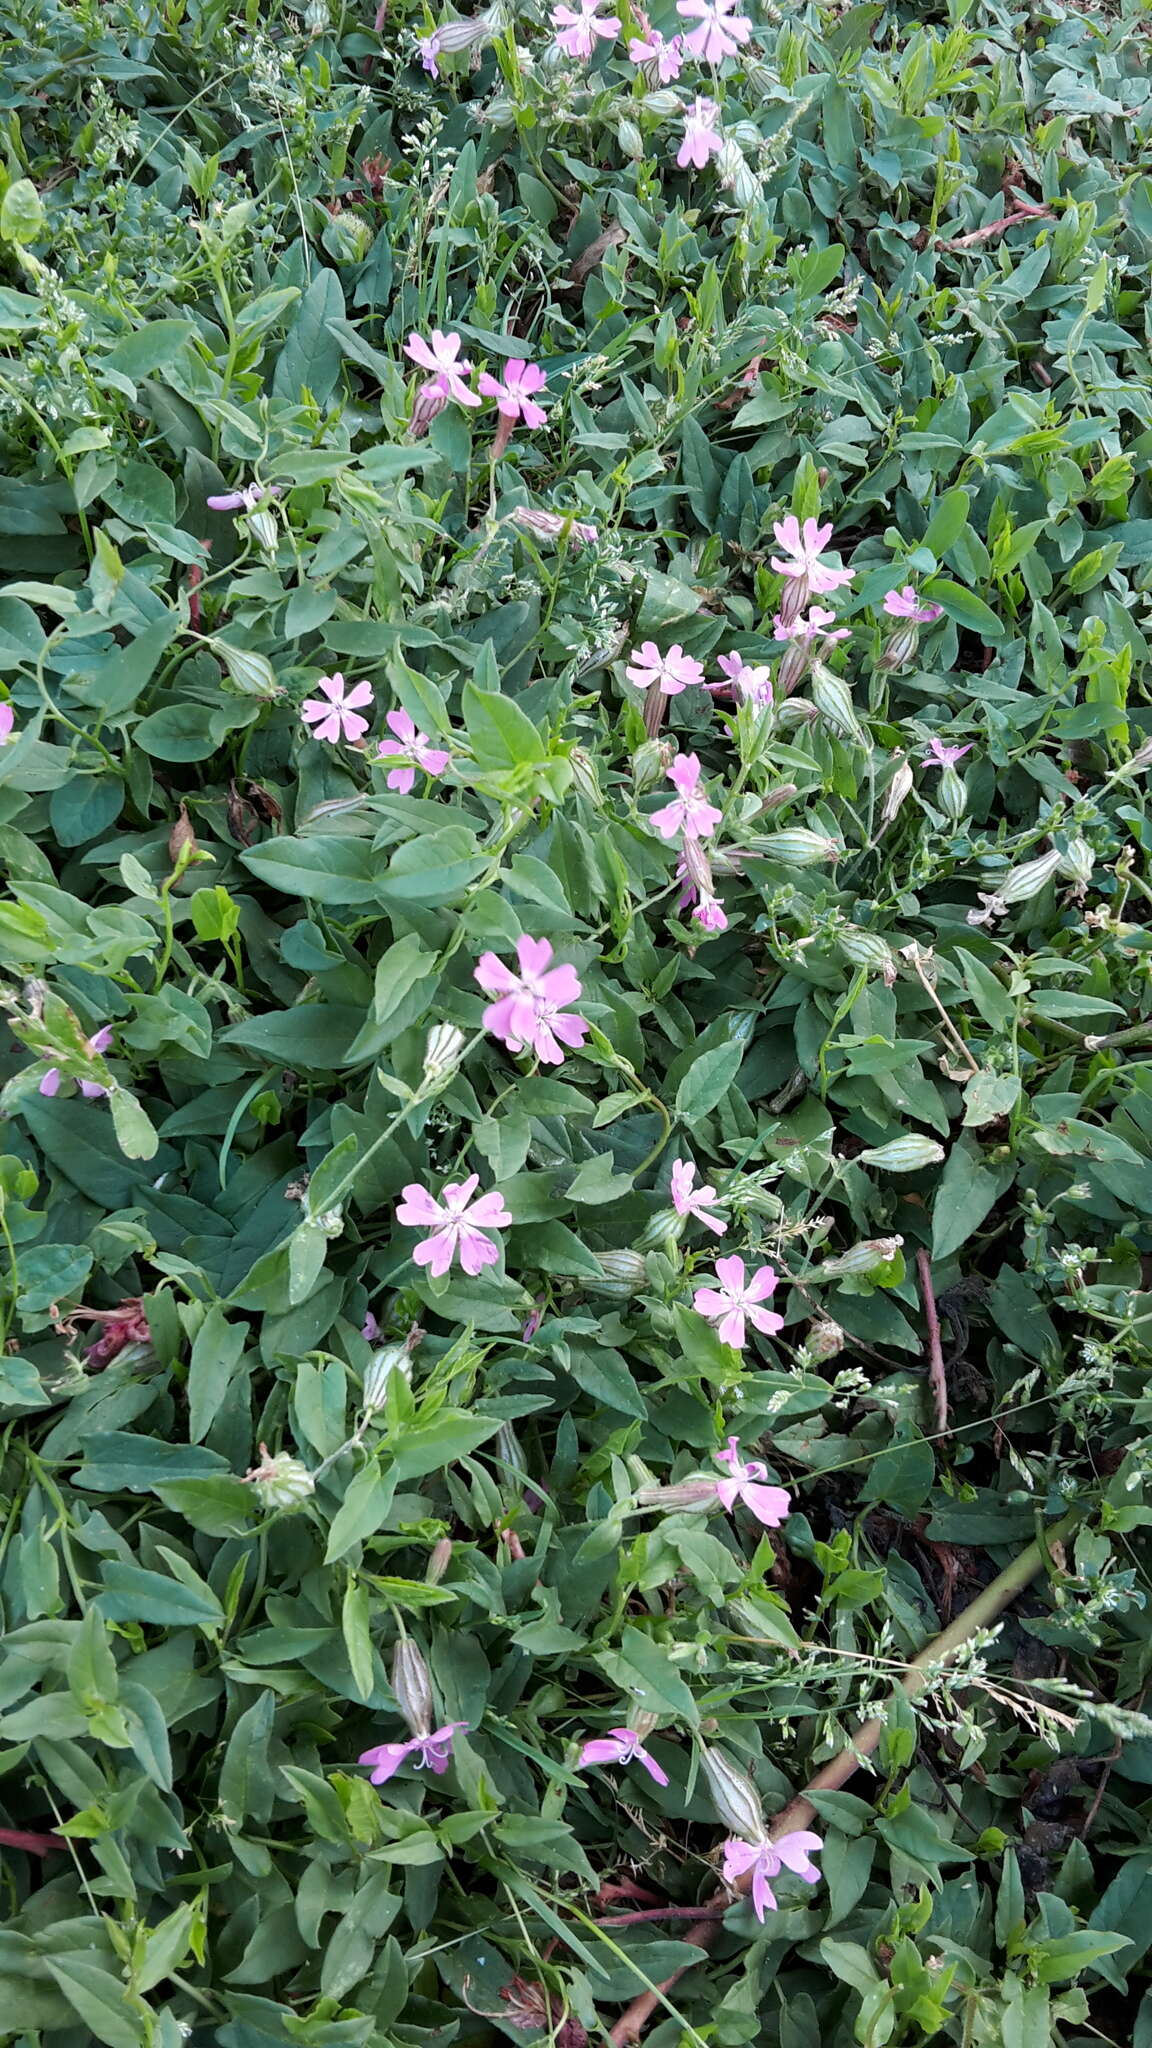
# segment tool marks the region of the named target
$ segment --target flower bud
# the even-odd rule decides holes
[[[879,1147],[865,1149],[858,1155],[861,1163],[886,1171],[899,1172],[912,1172],[940,1162],[945,1158],[945,1150],[941,1144],[919,1134],[910,1133]]]
[[[938,788],[938,799],[941,809],[950,820],[958,823],[965,815],[968,804],[967,784],[954,767],[945,765],[941,773]]]
[[[620,1249],[600,1252],[596,1254],[604,1275],[603,1279],[587,1279],[582,1283],[587,1290],[622,1300],[629,1299],[641,1291],[647,1283],[646,1259],[636,1250]]]
[[[665,88],[647,93],[640,102],[641,110],[661,120],[666,120],[682,114],[683,109],[677,94]],[[641,67],[647,76],[648,67]]]
[[[642,160],[645,152],[643,139],[636,123],[625,117],[620,117],[617,123],[617,140],[623,154],[634,161]]]
[[[1007,875],[997,880],[996,894],[1002,904],[1009,905],[1028,900],[1037,895],[1059,869],[1063,858],[1058,850],[1053,849],[1034,860],[1010,871]]]
[[[693,887],[703,898],[713,895],[713,883],[712,872],[707,852],[698,837],[691,833],[685,833],[683,837],[682,863],[686,875]]]
[[[736,1834],[750,1841],[760,1841],[765,1835],[765,1822],[760,1796],[751,1778],[717,1749],[701,1745],[700,1760],[708,1781],[714,1805],[721,1821]]]
[[[660,1248],[670,1241],[677,1242],[682,1235],[689,1219],[670,1208],[659,1212],[649,1221],[637,1241],[638,1250],[648,1251]]]
[[[759,842],[755,851],[787,866],[805,867],[838,858],[843,850],[839,843],[825,835],[802,828],[788,828],[775,833]]]
[[[261,507],[249,513],[247,522],[250,530],[259,545],[268,553],[274,553],[278,542],[279,534],[279,526],[274,512],[266,507]]]
[[[434,1706],[430,1677],[424,1658],[414,1642],[409,1637],[401,1637],[395,1645],[391,1671],[391,1684],[400,1712],[414,1735],[426,1735],[432,1731],[434,1724]]]
[[[778,698],[786,698],[804,680],[811,664],[811,643],[806,637],[797,636],[790,640],[781,658],[776,677],[776,693]]]
[[[806,699],[787,698],[778,704],[777,716],[779,724],[784,728],[804,724],[811,726],[816,723],[820,715],[815,705]]]
[[[218,639],[212,641],[212,647],[222,660],[232,682],[241,693],[267,700],[280,696],[281,691],[270,662],[263,655]]]
[[[443,1579],[453,1554],[454,1546],[452,1540],[446,1537],[438,1540],[430,1554],[425,1575],[425,1584],[436,1585]]]
[[[814,1362],[822,1362],[837,1356],[844,1348],[847,1340],[843,1328],[832,1319],[823,1319],[810,1325],[803,1347]]]
[[[585,749],[577,747],[573,749],[568,758],[573,774],[573,785],[578,794],[594,808],[598,809],[603,801],[596,764],[592,756]]]
[[[709,1479],[681,1481],[667,1486],[640,1487],[635,1496],[638,1507],[663,1508],[670,1512],[696,1510],[708,1511],[718,1503],[717,1481]]]
[[[414,1328],[403,1342],[391,1344],[375,1352],[364,1376],[362,1392],[362,1406],[366,1414],[371,1414],[384,1407],[387,1397],[387,1384],[393,1373],[399,1372],[406,1380],[411,1380],[411,1354],[423,1335],[424,1331]]]
[[[287,1454],[271,1455],[265,1445],[260,1443],[261,1463],[245,1474],[245,1482],[251,1484],[262,1506],[271,1509],[287,1508],[300,1504],[315,1491],[315,1483],[312,1475],[299,1459]]]
[[[426,1045],[422,1082],[424,1086],[443,1084],[456,1072],[466,1040],[465,1033],[453,1024],[439,1023],[430,1031]]]

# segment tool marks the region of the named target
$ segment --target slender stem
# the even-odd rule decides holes
[[[993,1623],[1045,1566],[1054,1549],[1075,1528],[1078,1517],[1072,1513],[1050,1529],[1041,1541],[1032,1542],[936,1639],[910,1661],[900,1686],[908,1700],[923,1694],[940,1668],[971,1638]],[[808,1826],[817,1815],[810,1795],[841,1788],[879,1744],[888,1719],[881,1714],[861,1725],[849,1746],[816,1773],[803,1792],[769,1823],[766,1837],[771,1841]],[[678,1970],[653,1991],[647,1991],[632,2002],[608,2033],[612,2048],[628,2048],[639,2039],[652,2014],[682,1973]],[[702,1910],[710,1916],[686,1931],[682,1938],[693,1947],[709,1949],[722,1923],[713,1911],[732,1902],[732,1895],[750,1890],[750,1874],[714,1895]]]
[[[924,1248],[919,1248],[916,1255],[917,1270],[928,1335],[928,1372],[933,1401],[935,1430],[941,1435],[948,1434],[948,1398],[943,1356],[940,1324],[934,1292],[930,1253]]]

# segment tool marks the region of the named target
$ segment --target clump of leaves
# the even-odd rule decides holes
[[[728,1],[435,16],[402,0],[373,21],[323,0],[298,17],[178,0],[156,9],[15,2],[0,13],[7,109],[0,183],[0,902],[4,1493],[0,1987],[12,2038],[142,2048],[593,2041],[1028,2044],[1149,2036],[1148,1402],[1152,1080],[1147,924],[1152,408],[1145,329],[1152,221],[1139,10],[878,4],[743,16]]]

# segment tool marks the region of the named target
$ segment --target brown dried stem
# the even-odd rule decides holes
[[[940,1666],[946,1664],[969,1639],[992,1624],[1039,1572],[1077,1522],[1071,1514],[1046,1532],[1043,1541],[1032,1542],[940,1635],[911,1661],[900,1684],[906,1698],[915,1699],[927,1688]],[[770,1841],[809,1825],[816,1816],[811,1795],[840,1789],[865,1759],[876,1750],[887,1722],[882,1714],[862,1724],[849,1746],[815,1774],[803,1792],[769,1823],[767,1834]],[[612,2027],[608,2037],[614,2048],[627,2048],[639,2040],[651,2016],[683,1972],[677,1971],[664,1983],[634,2000]],[[731,1889],[722,1889],[699,1910],[709,1916],[691,1927],[682,1937],[688,1944],[707,1951],[723,1924],[719,1913],[751,1885],[751,1872]]]
[[[946,1436],[949,1432],[948,1395],[944,1365],[940,1324],[934,1293],[930,1255],[926,1249],[920,1248],[916,1255],[917,1270],[928,1335],[928,1356],[927,1360],[929,1383],[932,1392],[934,1429],[937,1434]]]

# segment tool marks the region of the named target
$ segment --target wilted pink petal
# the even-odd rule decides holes
[[[944,746],[937,736],[933,735],[928,742],[928,765],[936,765],[945,768],[954,767],[957,762],[972,750],[972,743],[957,747]]]
[[[720,110],[718,104],[708,98],[697,97],[685,113],[683,138],[676,157],[677,165],[682,168],[692,165],[696,168],[704,168],[712,155],[718,154],[723,146],[722,138],[716,131]]]
[[[889,616],[911,620],[920,623],[931,623],[942,616],[943,607],[933,602],[921,603],[913,586],[907,585],[900,591],[888,591],[883,602],[883,610]]]
[[[718,1235],[726,1233],[727,1223],[710,1208],[717,1200],[716,1188],[706,1184],[697,1189],[693,1186],[697,1169],[693,1162],[677,1160],[672,1166],[670,1190],[673,1207],[680,1216],[692,1216]]]

